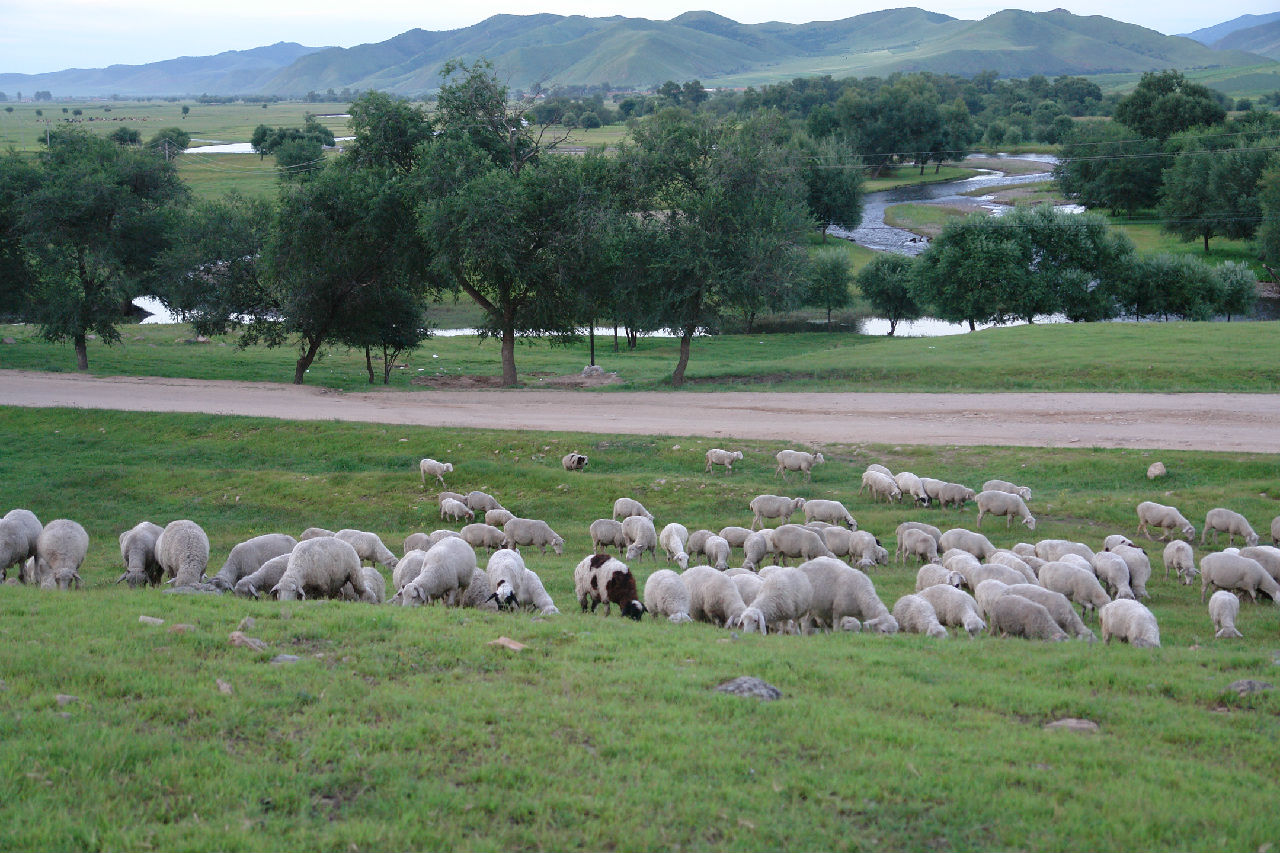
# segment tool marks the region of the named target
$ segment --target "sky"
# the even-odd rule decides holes
[[[140,64],[183,56],[200,56],[288,41],[314,46],[342,46],[381,41],[410,29],[447,30],[470,26],[494,14],[529,14],[540,12],[598,17],[617,15],[665,20],[694,9],[707,9],[746,24],[775,20],[795,23],[838,19],[897,6],[913,5],[962,19],[975,20],[1009,7],[1039,12],[1061,7],[1079,15],[1103,15],[1170,34],[1187,32],[1249,14],[1263,14],[1280,9],[1280,0],[1233,0],[1222,5],[1182,0],[1095,0],[1067,5],[1064,1],[984,3],[974,0],[943,0],[934,3],[893,0],[791,0],[785,3],[743,0],[538,0],[537,4],[507,0],[474,0],[456,5],[431,0],[199,0],[0,0],[0,73],[38,73],[73,68],[96,68],[116,64]]]

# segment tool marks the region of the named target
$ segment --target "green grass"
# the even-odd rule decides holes
[[[916,234],[932,238],[939,234],[946,223],[954,219],[966,216],[974,211],[946,205],[915,203],[906,203],[889,206],[885,210],[885,221],[888,225],[910,231]]]
[[[810,485],[773,479],[773,442],[737,442],[747,455],[733,478],[701,473],[706,439],[429,429],[194,416],[0,408],[5,504],[81,521],[92,538],[81,591],[63,594],[0,586],[0,766],[8,783],[0,808],[2,849],[653,849],[1256,850],[1275,839],[1276,693],[1239,698],[1224,689],[1237,678],[1275,679],[1275,608],[1243,604],[1240,641],[1216,642],[1197,589],[1165,582],[1158,557],[1150,589],[1164,648],[856,635],[737,637],[712,627],[580,615],[572,601],[571,568],[590,547],[586,526],[620,495],[637,496],[664,522],[712,528],[746,521],[749,496],[772,491],[844,499],[861,524],[887,541],[903,517],[972,527],[973,513],[878,505],[856,495],[858,474],[869,461],[975,484],[996,475],[1032,486],[1040,536],[1090,541],[1134,529],[1133,505],[1148,496],[1180,506],[1191,519],[1224,502],[1262,524],[1277,511],[1277,457],[1162,451],[1171,475],[1156,488],[1143,475],[1153,456],[1137,451],[830,446]],[[553,618],[322,602],[291,604],[120,589],[117,534],[141,519],[194,518],[210,534],[214,569],[236,541],[271,530],[350,526],[377,531],[396,552],[403,535],[440,524],[414,467],[423,454],[454,461],[451,489],[485,488],[517,512],[547,519],[568,540],[564,557],[525,552],[563,612]],[[757,675],[781,688],[783,700],[765,704],[718,695],[709,688],[736,675]],[[886,604],[913,588],[914,568],[889,565],[870,572]],[[1043,732],[1043,723],[1070,715],[1101,724],[1096,736]],[[257,622],[245,631],[270,645],[265,653],[230,646],[226,637],[248,615]],[[590,453],[588,472],[569,475],[557,463],[566,448]],[[1027,534],[986,524],[992,540],[1007,547]],[[504,634],[529,646],[518,654],[486,644]],[[303,659],[285,667],[266,662],[282,651]],[[139,624],[139,614],[166,619],[163,628]],[[632,564],[641,584],[654,565]],[[55,693],[79,698],[59,708]]]
[[[981,173],[977,169],[963,168],[951,165],[945,165],[936,174],[933,166],[927,166],[923,175],[917,166],[903,166],[884,169],[878,176],[872,177],[872,172],[868,171],[868,176],[863,185],[864,191],[868,193],[894,189],[922,184],[935,183],[965,179]]]
[[[1270,278],[1269,274],[1260,265],[1256,248],[1251,240],[1239,240],[1222,237],[1212,238],[1209,243],[1210,251],[1205,253],[1202,239],[1186,241],[1162,229],[1161,223],[1139,213],[1135,218],[1131,219],[1121,216],[1109,216],[1111,225],[1127,235],[1141,254],[1163,253],[1192,255],[1215,265],[1228,260],[1248,264],[1260,278]]]

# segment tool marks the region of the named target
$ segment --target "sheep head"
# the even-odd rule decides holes
[[[647,610],[641,601],[633,600],[621,608],[621,614],[625,617],[640,621],[643,615]]]
[[[499,610],[514,610],[517,605],[517,598],[510,584],[507,579],[503,578],[496,586],[494,592],[488,600],[494,600],[497,604]]]
[[[64,569],[57,573],[54,580],[57,588],[60,590],[68,590],[74,588],[79,588],[81,582],[81,578],[77,571],[73,569]]]
[[[556,535],[553,539],[551,544],[555,554],[558,555],[562,555],[563,551],[564,541],[562,537]]]
[[[763,635],[767,635],[767,628],[765,619],[763,614],[758,608],[752,607],[747,607],[738,618],[737,623],[745,633],[750,633],[753,631],[757,631]]]
[[[1034,531],[1036,527],[1036,519],[1032,516],[1029,515],[1022,519],[1022,520],[1025,525],[1030,531]]]
[[[305,600],[305,594],[300,585],[294,580],[290,579],[280,581],[271,591],[271,595],[277,600],[282,601]]]

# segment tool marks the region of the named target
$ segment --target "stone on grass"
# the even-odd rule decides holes
[[[1242,696],[1274,689],[1273,685],[1269,683],[1251,679],[1245,679],[1236,681],[1228,685],[1228,689]]]
[[[55,702],[61,707],[80,701],[77,696],[66,694],[55,694]]]
[[[243,632],[235,631],[229,635],[229,640],[232,645],[240,647],[247,647],[257,651],[265,651],[268,647],[266,643],[259,639],[246,636]]]
[[[231,685],[227,682],[219,678],[215,680],[216,687],[219,693],[225,695],[231,695],[233,691]]]
[[[496,645],[504,647],[514,651],[518,652],[528,647],[526,645],[505,636],[501,636],[497,639],[489,642],[488,645]]]
[[[139,623],[156,626],[164,624],[164,620],[159,618],[146,615],[140,615],[138,619]]]
[[[1074,718],[1064,718],[1045,724],[1044,730],[1062,730],[1083,733],[1097,733],[1100,729],[1097,723],[1086,719]]]
[[[779,689],[758,678],[750,677],[739,677],[718,685],[715,689],[720,692],[742,697],[755,698],[765,701],[779,700],[783,694]]]
[[[282,653],[277,655],[270,660],[269,663],[278,665],[281,664],[289,664],[298,662],[301,658],[296,655]]]
[[[190,624],[180,623],[176,623],[169,627],[168,631],[172,633],[187,633],[195,630],[195,626]]]
[[[1167,474],[1167,470],[1165,466],[1162,462],[1155,462],[1148,467],[1147,474],[1147,478],[1153,480],[1164,476]]]

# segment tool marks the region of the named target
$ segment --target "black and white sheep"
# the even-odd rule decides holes
[[[910,495],[917,506],[928,506],[932,500],[925,489],[921,478],[912,472],[905,471],[895,474],[893,478],[903,496]]]
[[[589,462],[588,456],[577,452],[571,452],[562,457],[562,467],[567,471],[583,471]]]
[[[609,616],[611,604],[618,604],[621,615],[639,621],[646,611],[645,605],[640,601],[634,576],[625,564],[608,555],[594,554],[583,559],[574,570],[575,594],[584,612],[589,609],[593,614],[600,603],[605,604],[605,616]]]

